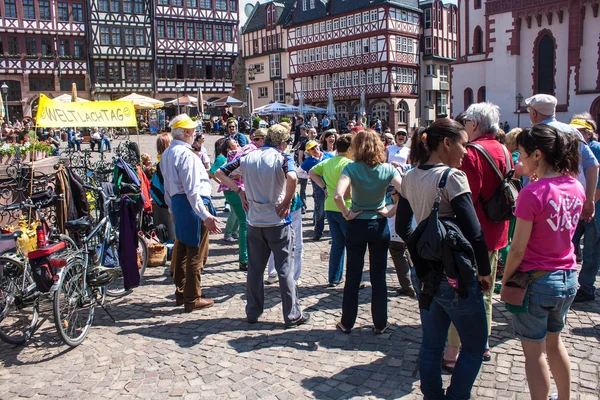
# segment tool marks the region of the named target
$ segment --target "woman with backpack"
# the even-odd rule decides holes
[[[396,231],[407,244],[416,270],[420,288],[419,302],[423,336],[419,357],[419,365],[421,380],[421,391],[426,399],[469,399],[474,382],[480,369],[488,337],[485,311],[482,291],[489,291],[492,286],[489,261],[485,239],[474,209],[467,177],[459,168],[466,153],[467,134],[462,125],[446,117],[436,121],[426,129],[416,132],[413,136],[410,154],[411,163],[419,165],[407,173],[402,182],[396,218]],[[439,217],[452,218],[470,245],[472,255],[478,266],[479,276],[475,276],[474,265],[469,276],[458,282],[450,278],[450,271],[446,271],[442,261],[430,261],[421,257],[422,253],[410,244],[413,214],[417,224],[427,220],[437,199],[439,202]],[[441,377],[443,352],[451,321],[456,326],[463,345],[449,387],[444,391]],[[462,284],[464,289],[462,295],[456,293]]]
[[[525,371],[532,399],[549,399],[551,371],[559,393],[550,398],[569,399],[571,395],[570,360],[560,336],[571,304],[575,297],[578,286],[576,258],[572,241],[586,198],[584,190],[577,178],[579,171],[579,143],[576,137],[564,133],[548,125],[540,124],[530,129],[522,131],[517,138],[517,143],[524,175],[531,176],[532,180],[519,194],[514,214],[517,219],[513,240],[509,251],[502,283],[502,299],[511,304],[508,291],[513,283],[528,277],[534,279],[529,283],[525,299],[517,311],[507,305],[507,309],[513,313],[513,326],[516,336],[520,339],[525,357]]]
[[[167,241],[175,241],[175,230],[172,216],[169,211],[164,199],[164,182],[161,170],[160,169],[160,160],[163,153],[170,145],[173,137],[168,133],[162,133],[157,138],[157,157],[158,161],[155,166],[155,171],[150,180],[150,192],[152,199],[152,210],[154,223],[156,226],[163,225],[167,228]]]

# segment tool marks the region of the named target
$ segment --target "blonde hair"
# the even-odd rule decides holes
[[[508,147],[512,147],[516,148],[517,146],[517,141],[518,135],[524,130],[521,128],[514,128],[507,133],[506,132],[505,141],[505,145]]]
[[[383,163],[386,161],[383,144],[378,134],[374,131],[370,129],[362,130],[355,134],[353,138],[352,137],[351,149],[355,162],[362,162],[370,166],[375,166]]]

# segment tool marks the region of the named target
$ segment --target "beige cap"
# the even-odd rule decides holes
[[[557,103],[557,99],[553,96],[545,94],[537,94],[525,100],[525,105],[528,107],[533,109],[539,113],[545,115],[550,116],[554,115]]]

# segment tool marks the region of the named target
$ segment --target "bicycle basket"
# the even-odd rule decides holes
[[[43,293],[49,292],[51,287],[60,277],[58,273],[59,270],[66,265],[66,257],[56,257],[57,253],[67,248],[65,241],[60,241],[60,242],[48,245],[36,250],[30,252],[27,254],[32,270],[32,274],[38,290]]]

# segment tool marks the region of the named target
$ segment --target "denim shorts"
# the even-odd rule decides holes
[[[553,333],[561,332],[565,324],[567,314],[577,291],[578,283],[576,270],[559,270],[550,273],[533,281],[530,287],[528,312],[520,314],[513,314],[513,325],[516,336],[522,340],[539,342],[544,341],[548,332]]]

